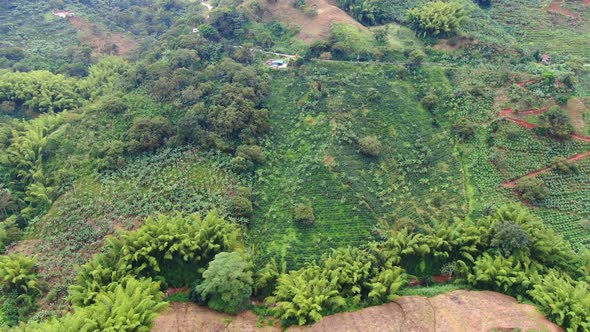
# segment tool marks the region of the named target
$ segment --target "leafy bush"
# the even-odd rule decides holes
[[[169,121],[164,118],[161,117],[157,118],[144,118],[136,119],[129,131],[129,136],[131,140],[131,145],[132,149],[140,151],[152,151],[164,145],[167,139],[173,135],[173,130]]]
[[[556,158],[556,159],[552,161],[550,166],[552,170],[562,174],[567,174],[576,173],[578,170],[578,168],[574,162],[570,161],[565,158]]]
[[[445,2],[441,1],[436,1],[434,2],[430,2],[421,7],[408,10],[407,15],[407,19],[417,32],[421,32],[425,36],[430,35],[437,36],[443,34],[448,35],[454,33],[462,24],[466,19],[466,13],[462,5],[456,1]]]
[[[576,281],[567,276],[553,270],[548,274],[542,278],[541,282],[535,285],[528,293],[548,317],[569,332],[578,332],[590,330],[590,287],[587,282],[581,281]]]
[[[231,209],[234,215],[238,217],[243,217],[250,218],[253,212],[253,209],[251,200],[245,197],[241,196],[236,196],[232,198],[231,203]]]
[[[373,157],[377,157],[381,154],[382,148],[382,143],[374,136],[367,136],[360,139],[359,140],[359,148],[361,153],[368,156]]]
[[[504,256],[508,257],[512,255],[516,256],[516,252],[527,253],[531,244],[532,240],[530,236],[519,224],[511,220],[506,221],[500,221],[495,223],[493,229],[493,238],[491,242],[492,246],[499,248]]]
[[[313,208],[311,205],[303,204],[298,204],[295,206],[294,213],[294,220],[303,224],[313,224],[315,221],[315,217]]]
[[[252,273],[249,265],[239,253],[235,252],[230,253],[224,252],[216,255],[213,261],[210,262],[207,269],[203,274],[203,279],[202,283],[196,286],[196,290],[200,295],[203,301],[212,309],[231,313],[237,313],[244,310],[248,307],[253,284]]]
[[[453,131],[461,140],[466,141],[470,140],[475,134],[476,127],[475,123],[474,123],[469,120],[465,119],[462,119],[453,125],[452,129]]]
[[[143,226],[135,231],[123,232],[119,239],[111,238],[107,240],[109,250],[106,254],[98,256],[87,264],[83,265],[78,275],[78,284],[71,287],[70,291],[72,303],[76,305],[87,305],[96,302],[96,296],[111,284],[128,275],[140,277],[149,277],[157,280],[161,280],[172,287],[183,287],[190,286],[195,280],[199,279],[210,261],[220,252],[231,251],[239,246],[239,234],[236,226],[228,223],[213,211],[203,218],[196,214],[184,216],[180,215],[170,216],[161,215],[155,218],[149,217]]]
[[[345,300],[339,293],[335,283],[326,277],[319,266],[314,265],[296,271],[292,271],[287,274],[283,274],[279,277],[277,286],[272,296],[267,298],[266,302],[270,304],[276,304],[274,311],[276,315],[283,320],[294,322],[300,325],[319,321],[326,312],[344,306]]]
[[[537,201],[544,199],[548,193],[548,189],[542,179],[535,177],[528,177],[518,181],[516,184],[516,189],[522,196],[522,198],[526,200]]]
[[[558,106],[552,106],[548,111],[544,113],[539,116],[539,123],[538,130],[541,134],[545,134],[556,138],[563,139],[568,139],[574,131],[574,129],[570,122],[570,120],[566,113],[561,110]]]
[[[144,279],[138,280],[132,277],[128,277],[112,285],[109,289],[97,294],[97,301],[92,305],[85,307],[75,307],[73,312],[58,319],[54,319],[41,323],[34,322],[17,327],[15,331],[30,331],[49,332],[72,331],[149,331],[158,313],[162,311],[167,307],[167,303],[162,301],[162,294],[159,283],[154,282],[150,279]]]
[[[0,256],[0,294],[3,296],[4,300],[0,308],[5,314],[5,324],[12,325],[24,320],[36,306],[36,300],[41,294],[38,281],[35,260],[21,255],[8,255],[6,256]]]

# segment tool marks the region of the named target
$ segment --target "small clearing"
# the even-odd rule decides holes
[[[583,131],[586,125],[585,120],[584,122],[583,116],[588,110],[587,106],[585,105],[583,100],[579,98],[571,98],[567,103],[566,111],[576,131],[579,132]]]
[[[140,45],[137,41],[125,34],[113,32],[114,33],[105,33],[106,28],[96,24],[91,23],[85,19],[80,17],[69,17],[68,19],[71,24],[77,29],[80,34],[80,43],[91,46],[95,54],[102,54],[127,56]],[[113,45],[116,45],[116,52],[113,52]]]
[[[520,304],[513,298],[502,294],[488,291],[474,291],[459,290],[429,298],[418,296],[404,296],[391,303],[367,308],[353,312],[341,313],[323,318],[320,322],[310,326],[290,327],[288,331],[327,331],[331,332],[344,331],[348,332],[361,331],[439,331],[470,332],[499,330],[504,331],[518,330],[527,331],[531,330],[555,332],[562,331],[558,326],[550,322],[532,305]],[[277,321],[271,327],[267,322],[261,323],[253,312],[245,312],[235,316],[221,313],[190,303],[172,303],[169,309],[158,318],[152,331],[157,332],[212,331],[283,331]]]
[[[334,0],[306,0],[306,6],[316,9],[317,15],[313,16],[309,14],[305,14],[303,10],[294,7],[291,1],[280,0],[275,2],[265,1],[258,2],[269,11],[264,19],[269,20],[276,18],[291,27],[298,27],[300,30],[298,37],[306,43],[310,44],[315,41],[328,38],[332,24],[336,22],[351,24],[363,30],[369,30],[349,16],[346,12],[337,7]]]

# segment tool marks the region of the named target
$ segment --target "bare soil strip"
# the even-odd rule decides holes
[[[461,332],[488,332],[493,330],[506,331],[517,330],[528,331],[532,330],[553,332],[562,331],[558,326],[550,322],[532,305],[520,304],[513,298],[502,294],[489,291],[476,291],[458,290],[431,298],[416,296],[406,296],[387,304],[367,308],[353,312],[341,313],[325,317],[318,323],[307,326],[296,326],[288,328],[289,332],[305,332],[309,331],[328,332],[349,332],[384,331],[405,332],[409,331],[440,332],[446,331]],[[245,331],[285,331],[276,320],[270,327],[267,320],[262,322],[253,312],[246,312],[234,316],[218,312],[190,303],[172,303],[169,310],[162,314],[156,321],[153,332],[224,331],[232,332]]]

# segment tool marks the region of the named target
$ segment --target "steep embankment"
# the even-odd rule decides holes
[[[561,331],[561,329],[546,319],[532,305],[520,304],[513,298],[499,293],[484,291],[469,291],[459,290],[429,298],[418,296],[405,296],[391,303],[379,306],[371,307],[354,312],[342,313],[326,317],[318,323],[310,326],[288,328],[288,331],[401,331],[442,331],[467,332],[499,330],[504,331],[518,330]],[[236,316],[219,313],[190,303],[173,303],[170,309],[158,318],[152,332],[208,331],[282,331],[282,328],[259,323],[258,317],[253,312],[246,312]]]

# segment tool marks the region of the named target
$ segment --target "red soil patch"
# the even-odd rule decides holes
[[[584,6],[590,6],[590,0],[584,0],[583,3]]]
[[[315,331],[338,332],[392,331],[396,332],[419,331],[487,332],[500,329],[531,331],[529,330],[556,332],[562,331],[558,326],[548,321],[534,306],[518,303],[514,298],[498,293],[487,291],[471,291],[459,290],[429,298],[418,296],[404,296],[391,303],[367,308],[353,312],[341,313],[325,317],[314,325],[289,327],[288,331],[296,332]],[[205,331],[284,331],[278,322],[274,322],[272,326],[257,327],[258,317],[251,312],[245,312],[235,316],[217,312],[189,303],[172,303],[170,309],[158,317],[152,332]]]
[[[278,1],[259,1],[258,4],[268,11],[264,16],[265,20],[270,21],[275,18],[292,27],[301,28],[298,37],[308,44],[317,40],[326,39],[329,35],[332,24],[337,22],[350,24],[356,26],[360,29],[366,30],[367,29],[335,5],[335,0],[306,0],[306,6],[317,9],[317,15],[313,16],[307,15],[300,9],[294,8],[291,1],[280,0]],[[245,4],[246,8],[249,5]]]
[[[539,81],[539,79],[530,79],[530,80],[519,82],[516,84],[522,88],[525,88],[527,85],[535,83]]]
[[[577,19],[581,19],[580,18],[579,14],[575,13],[568,9],[564,8],[561,7],[562,3],[563,2],[559,0],[555,0],[550,6],[547,10],[550,12],[572,17]]]
[[[103,54],[127,56],[139,46],[138,42],[132,38],[121,33],[117,33],[105,34],[106,28],[99,25],[90,23],[86,19],[79,17],[69,17],[68,20],[80,33],[80,40],[82,44],[86,44],[92,47],[93,51],[97,54]],[[112,45],[116,45],[117,51],[113,54],[112,49]]]

